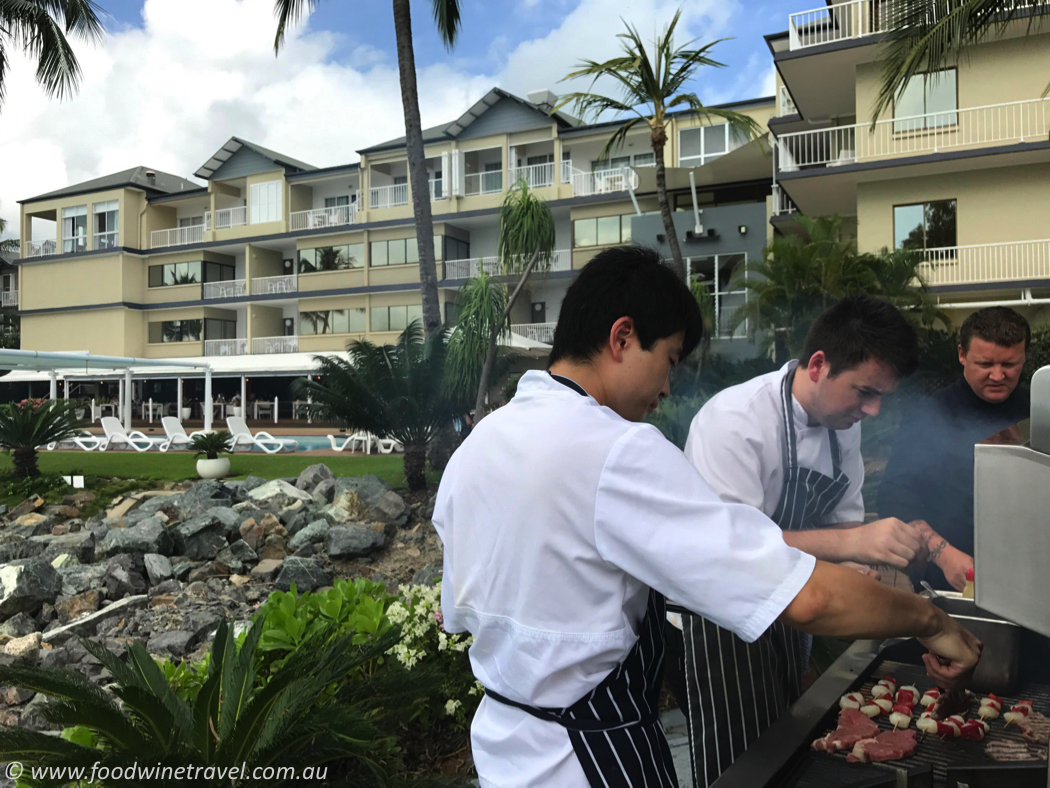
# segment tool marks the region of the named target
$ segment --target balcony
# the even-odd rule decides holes
[[[510,185],[514,184],[523,179],[529,188],[539,188],[553,185],[555,176],[555,162],[548,162],[539,164],[513,168],[510,171]]]
[[[243,355],[247,354],[247,340],[243,338],[231,339],[204,340],[204,356],[222,356]]]
[[[341,206],[294,212],[290,214],[289,230],[294,232],[355,224],[357,208],[355,204]]]
[[[1050,98],[954,110],[878,121],[873,130],[870,124],[857,124],[781,135],[777,140],[780,172],[791,172],[809,168],[826,167],[912,155],[932,154],[940,151],[1045,140],[1050,129]]]
[[[282,276],[260,277],[251,279],[251,289],[252,295],[259,295],[264,294],[269,295],[283,293],[292,293],[297,292],[297,275],[280,275]]]
[[[787,215],[797,213],[798,210],[796,205],[782,188],[778,184],[774,184],[772,188],[773,204],[773,216]]]
[[[958,285],[973,285],[989,283],[1010,282],[1050,278],[1050,240],[1028,241],[924,249],[926,261],[920,268],[924,280],[928,286]]]
[[[573,168],[572,175],[573,197],[587,196],[619,192],[637,188],[638,184],[638,176],[631,168],[621,167],[622,168],[585,171]]]
[[[798,114],[798,109],[790,93],[785,85],[780,85],[778,93],[779,97],[778,110],[778,117],[783,117],[791,115]]]
[[[0,302],[0,306],[5,307],[18,307],[18,290],[12,290],[10,291],[6,291],[2,293],[2,302]]]
[[[369,205],[372,208],[376,208],[393,207],[407,205],[408,201],[408,183],[401,183],[370,188]]]
[[[447,260],[443,262],[444,274],[443,279],[447,280],[468,279],[478,276],[482,268],[488,275],[504,275],[499,256],[452,260]],[[570,250],[555,250],[551,255],[548,266],[542,266],[538,263],[533,272],[541,273],[572,270],[572,258]],[[515,261],[522,266],[527,265],[528,260]]]
[[[184,245],[204,242],[205,225],[200,224],[164,230],[156,230],[151,232],[151,248]]]
[[[789,43],[791,51],[847,40],[863,38],[882,31],[889,21],[885,8],[890,0],[850,0],[833,5],[789,15]]]
[[[240,206],[238,207],[228,208],[215,211],[214,218],[210,211],[205,212],[205,229],[214,229],[218,230],[247,225],[247,206]]]
[[[511,332],[535,342],[541,342],[547,344],[552,344],[556,323],[534,323],[532,324],[515,324],[511,325]]]
[[[25,257],[29,258],[32,257],[44,256],[57,254],[58,245],[56,240],[45,240],[43,241],[25,241]]]
[[[444,179],[442,178],[429,178],[429,190],[431,202],[445,199],[449,196],[445,188]]]
[[[266,354],[289,353],[298,352],[298,336],[275,336],[273,337],[257,337],[252,339],[252,354]]]
[[[502,170],[491,170],[486,172],[474,173],[469,173],[464,176],[464,196],[470,196],[487,195],[501,192],[503,188],[503,175]]]
[[[208,282],[202,284],[202,298],[206,300],[211,299],[220,299],[240,297],[247,295],[246,281],[242,279]]]

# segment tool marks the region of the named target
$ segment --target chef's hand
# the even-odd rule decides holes
[[[887,565],[906,570],[919,554],[922,548],[922,542],[918,529],[896,518],[885,518],[850,530],[854,540],[853,560],[860,563],[878,565]]]
[[[961,591],[965,588],[967,572],[974,567],[974,559],[962,551],[949,545],[936,559],[935,563],[943,572],[947,580],[955,590]]]
[[[919,643],[930,650],[922,656],[929,676],[937,686],[952,689],[963,687],[969,683],[981,654],[982,644],[975,636],[942,611],[935,608],[939,631],[931,637],[918,638]]]

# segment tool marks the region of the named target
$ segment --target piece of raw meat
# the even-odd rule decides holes
[[[905,758],[914,753],[917,745],[914,731],[908,730],[882,732],[874,738],[862,740],[856,743],[851,754],[846,758],[850,762],[880,762]]]
[[[1022,730],[1022,734],[1024,738],[1040,745],[1046,746],[1050,735],[1050,719],[1038,712],[1032,711],[1027,718],[1017,724]]]
[[[837,728],[829,733],[824,737],[813,742],[812,747],[815,751],[834,752],[842,750],[852,749],[858,741],[875,737],[879,731],[878,725],[857,709],[847,708],[840,712]]]

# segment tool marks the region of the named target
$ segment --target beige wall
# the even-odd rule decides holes
[[[361,287],[365,285],[365,268],[316,272],[300,275],[298,281],[299,292],[306,292],[339,288]]]
[[[254,304],[249,307],[250,315],[251,337],[268,337],[279,336],[283,334],[283,310],[279,308],[262,306]]]
[[[29,224],[29,216],[34,215],[53,214],[56,227],[56,240],[61,251],[62,231],[62,210],[67,207],[86,206],[87,218],[87,250],[94,250],[94,235],[95,227],[93,213],[93,204],[118,200],[118,245],[134,248],[141,248],[139,225],[140,212],[145,202],[144,192],[137,189],[114,189],[105,191],[25,204],[21,206],[21,227],[26,228]],[[32,240],[30,233],[23,230],[21,237],[27,241]]]
[[[312,209],[313,193],[313,188],[310,186],[289,184],[289,211],[293,213]]]
[[[248,244],[246,248],[246,275],[248,279],[277,276],[281,276],[283,272],[283,264],[284,254],[279,250],[269,249]]]
[[[84,310],[48,314],[26,315],[21,316],[21,346],[26,349],[57,352],[74,350],[91,352],[95,354],[123,356],[128,354],[125,341],[125,309],[120,308],[97,310]]]
[[[122,298],[122,254],[116,254],[111,256],[91,256],[80,259],[69,258],[49,263],[32,263],[20,267],[21,309],[26,310],[94,305],[120,302]]]

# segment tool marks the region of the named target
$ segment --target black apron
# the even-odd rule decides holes
[[[650,588],[646,612],[639,630],[638,639],[625,658],[601,683],[582,698],[566,708],[541,708],[519,703],[486,688],[486,695],[494,700],[520,709],[538,718],[559,724],[566,728],[575,753],[592,788],[679,788],[670,749],[659,720],[659,702],[664,660],[663,622],[666,618],[665,600],[661,594]],[[555,380],[586,396],[586,392],[570,379],[551,375]]]
[[[758,736],[801,695],[802,678],[807,668],[812,638],[777,621],[752,644],[700,617],[682,610],[685,679],[691,763],[695,788],[709,787]],[[771,518],[785,531],[811,528],[840,502],[851,481],[840,469],[840,453],[835,431],[829,430],[833,468],[832,477],[798,465],[791,386],[797,364],[792,364],[781,385],[781,403],[786,435],[782,444],[782,460],[785,473],[779,502]]]

